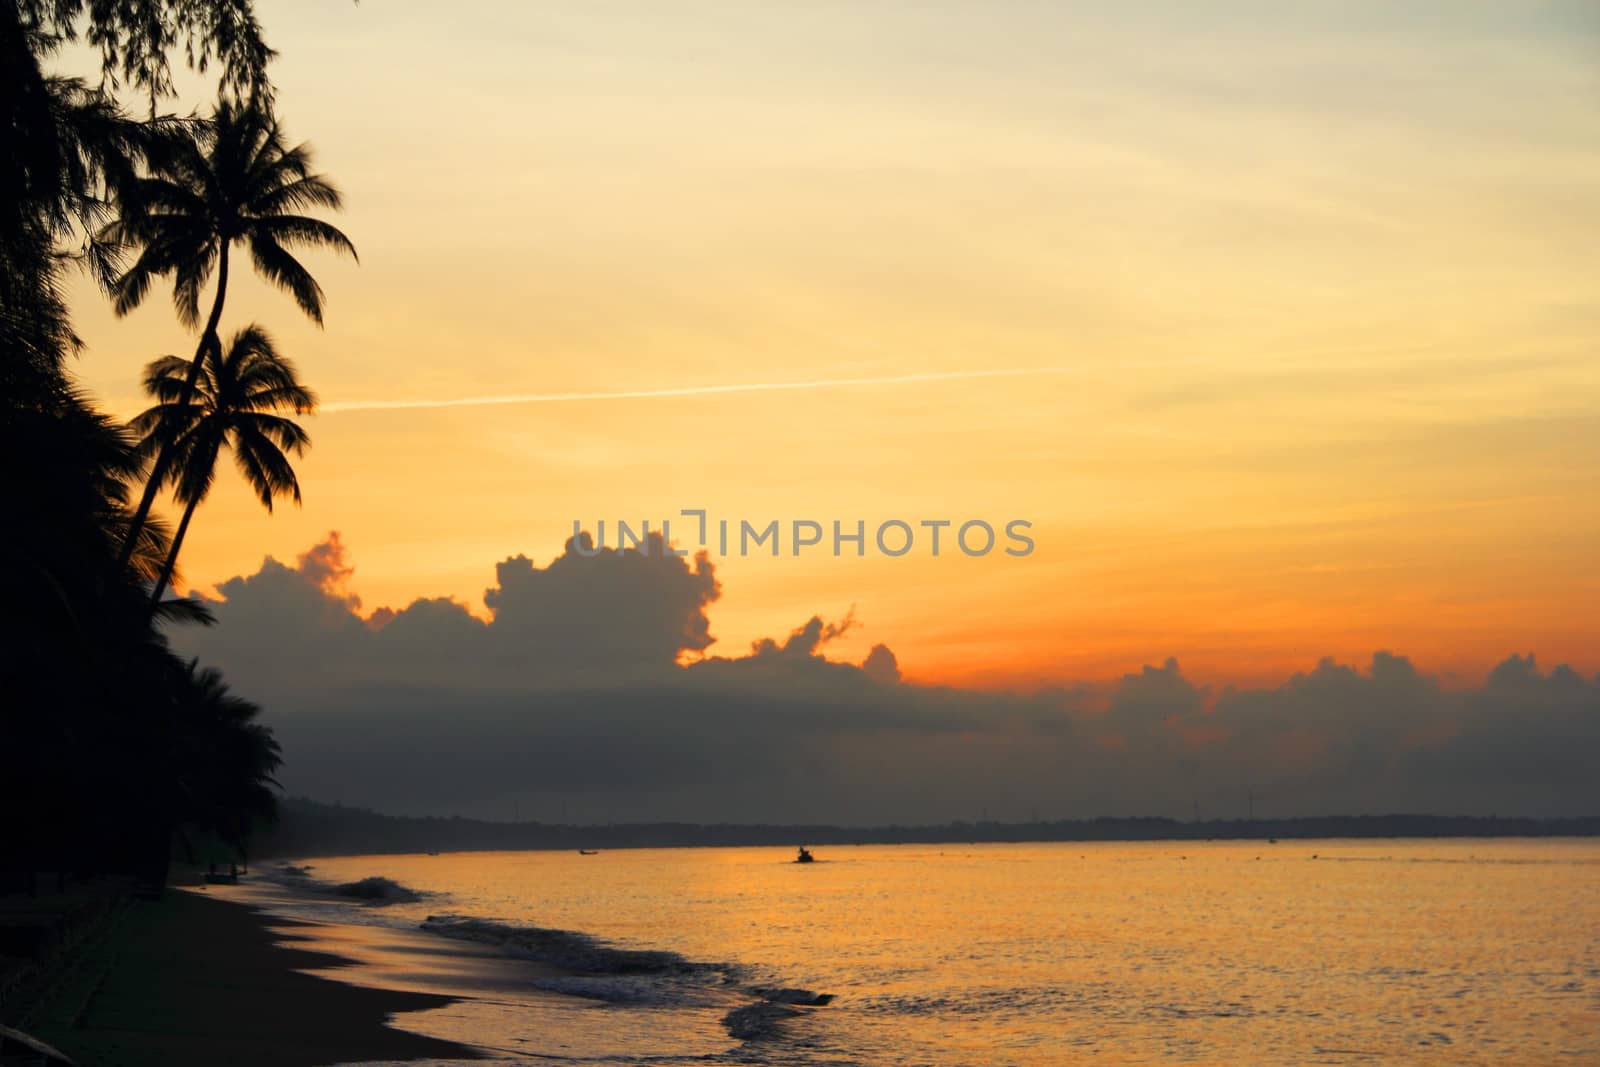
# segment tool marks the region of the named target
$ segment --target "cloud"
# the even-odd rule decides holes
[[[878,683],[887,685],[900,681],[901,677],[897,659],[888,646],[880,643],[873,646],[862,666],[862,670],[865,675]]]
[[[825,623],[820,616],[814,616],[801,626],[792,631],[782,645],[769,637],[753,642],[749,658],[756,661],[786,660],[800,662],[820,657],[819,649],[824,645],[842,636],[855,626],[853,606],[844,618],[836,623]]]
[[[514,659],[523,656],[569,670],[581,666],[607,670],[670,667],[683,655],[701,653],[714,642],[705,609],[721,595],[708,554],[700,552],[691,565],[683,558],[669,554],[661,532],[651,532],[640,549],[597,548],[586,531],[546,568],[538,569],[528,557],[519,555],[496,565],[497,585],[485,592],[484,601],[495,617],[488,631],[502,653]]]
[[[221,625],[174,635],[182,648],[225,670],[238,690],[263,704],[286,749],[285,785],[292,792],[396,812],[556,818],[905,822],[1100,814],[1242,816],[1249,794],[1258,813],[1274,815],[1398,811],[1553,815],[1600,812],[1600,683],[1562,666],[1543,671],[1532,656],[1510,656],[1475,690],[1450,689],[1400,655],[1378,651],[1364,668],[1327,660],[1272,687],[1216,690],[1194,683],[1171,658],[1104,685],[1089,682],[1020,694],[909,684],[889,647],[877,644],[861,664],[830,660],[826,646],[855,625],[854,609],[835,623],[814,615],[781,639],[758,640],[745,655],[717,656],[709,613],[722,591],[709,558],[668,555],[657,535],[643,549],[600,550],[581,539],[543,566],[523,555],[503,560],[484,596],[487,622],[447,597],[363,612],[348,551],[334,533],[290,566],[267,558],[256,573],[220,583],[213,606]]]

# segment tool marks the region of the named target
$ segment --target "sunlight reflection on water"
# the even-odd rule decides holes
[[[590,1063],[756,1062],[778,1064],[1020,1064],[1149,1062],[1315,1064],[1428,1059],[1446,1063],[1580,1061],[1600,1055],[1600,842],[1460,840],[840,847],[819,851],[819,863],[797,867],[782,849],[618,850],[591,856],[552,852],[363,857],[313,860],[317,877],[342,882],[377,873],[436,896],[361,913],[364,920],[409,926],[441,911],[594,934],[619,947],[670,950],[690,960],[738,965],[711,1003],[613,1004],[515,989],[402,1019],[404,1026],[503,1050],[509,1064],[533,1056]],[[805,1009],[770,1039],[741,1046],[719,1025],[723,1012],[751,986],[800,986],[837,995],[827,1007]]]

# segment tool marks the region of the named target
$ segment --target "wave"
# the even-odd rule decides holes
[[[414,903],[425,899],[429,894],[406,886],[389,878],[376,875],[345,883],[333,883],[316,879],[312,874],[312,865],[282,864],[266,873],[266,879],[297,890],[327,896],[335,896],[358,901],[374,907],[402,903]]]
[[[582,932],[517,924],[469,915],[442,913],[427,916],[417,927],[436,936],[487,945],[508,956],[543,965],[555,973],[529,975],[532,988],[619,1006],[726,1009],[721,1022],[731,1037],[745,1044],[779,1037],[787,1022],[833,1001],[833,995],[791,986],[750,984],[751,975],[739,964],[694,961],[670,950],[619,947]],[[262,873],[268,880],[317,896],[342,898],[371,906],[416,902],[432,895],[376,874],[353,882],[333,883],[315,878],[312,865],[283,864]]]
[[[768,1040],[781,1035],[787,1021],[804,1015],[803,1007],[817,1007],[830,1004],[834,998],[832,994],[822,993],[795,987],[752,987],[745,992],[760,998],[755,1002],[729,1011],[721,1020],[731,1036],[743,1042],[754,1042]]]
[[[418,902],[424,897],[422,893],[382,876],[370,876],[363,879],[334,886],[332,892],[340,896],[361,900],[376,905]]]
[[[570,973],[532,978],[535,988],[621,1005],[676,1007],[704,1007],[724,1005],[735,999],[747,1001],[729,1009],[721,1020],[732,1038],[744,1042],[766,1040],[781,1033],[783,1023],[811,1008],[829,1004],[834,996],[801,988],[744,985],[745,969],[735,964],[692,961],[671,950],[621,948],[576,931],[518,925],[471,916],[445,914],[427,916],[420,929],[444,937],[490,945],[508,954]]]
[[[792,987],[754,987],[751,992],[767,1001],[778,1004],[813,1006],[821,1006],[829,1004],[834,998],[832,994],[820,993],[805,989]]]
[[[476,917],[444,914],[428,916],[420,925],[423,930],[442,936],[492,945],[510,954],[548,964],[558,968],[590,975],[663,975],[718,974],[733,978],[733,965],[695,963],[672,951],[617,948],[580,932],[510,924]]]
[[[801,1013],[795,1008],[785,1004],[763,1001],[759,1001],[729,1011],[723,1018],[723,1024],[733,1038],[745,1042],[769,1040],[779,1035],[785,1022]]]

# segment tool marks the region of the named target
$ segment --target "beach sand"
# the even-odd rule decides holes
[[[395,1029],[385,1024],[393,1014],[439,1008],[454,1002],[448,995],[352,985],[301,971],[334,972],[352,962],[343,956],[277,944],[298,925],[227,898],[225,893],[171,889],[159,901],[136,901],[82,969],[86,977],[59,990],[30,1029],[86,1067],[215,1067],[300,1067],[353,1062],[479,1058],[471,1048],[448,1041]]]

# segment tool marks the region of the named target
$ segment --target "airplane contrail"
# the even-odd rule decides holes
[[[443,399],[382,399],[336,401],[320,405],[318,411],[323,414],[359,411],[368,411],[628,400],[704,396],[741,393],[810,390],[936,382],[972,379],[1037,376],[1061,373],[1063,369],[1054,367],[973,370],[870,377],[817,379],[804,381],[744,383],[617,391],[512,394]]]

